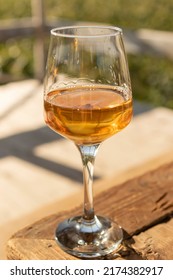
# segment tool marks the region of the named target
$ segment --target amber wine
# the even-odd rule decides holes
[[[87,86],[83,85],[82,87],[77,86],[69,88],[54,90],[47,94],[44,101],[45,119],[46,123],[55,131],[65,137],[72,140],[77,144],[92,145],[90,144],[99,143],[121,130],[129,124],[132,116],[132,99],[126,97],[127,93],[123,88],[117,87],[105,87]]]

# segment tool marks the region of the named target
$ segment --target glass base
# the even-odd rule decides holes
[[[66,220],[59,224],[56,230],[55,234],[55,238],[57,242],[63,250],[72,255],[82,258],[95,258],[108,255],[116,250],[119,246],[123,238],[123,233],[121,227],[114,222],[107,218],[99,216],[95,216],[91,221],[85,220],[82,216],[78,216]]]

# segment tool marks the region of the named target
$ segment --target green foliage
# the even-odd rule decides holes
[[[5,77],[12,76],[11,80],[22,79],[28,78],[33,76],[34,75],[33,70],[33,57],[32,53],[33,45],[33,40],[30,38],[26,38],[18,40],[12,39],[7,40],[4,44],[0,44],[0,50],[1,58],[0,56],[1,72]]]
[[[48,19],[52,18],[58,20],[59,18],[77,21],[91,21],[95,22],[108,23],[130,29],[146,28],[172,31],[173,21],[173,0],[147,0],[143,1],[139,0],[68,0],[43,0],[45,11],[45,17]],[[31,0],[0,0],[0,19],[18,18],[31,16],[32,11],[31,4]]]
[[[0,18],[1,20],[15,18],[30,17],[31,15],[31,5],[30,0],[0,0]]]
[[[120,26],[123,28],[135,29],[142,28],[146,28],[162,30],[167,30],[172,31],[173,21],[173,0],[147,0],[143,1],[139,0],[77,0],[44,0],[46,13],[47,18],[52,18],[56,19],[60,18],[65,19],[63,18],[70,19],[76,21],[89,21],[105,23],[109,23],[113,25]]]
[[[130,55],[128,56],[132,85],[133,93],[135,98],[142,101],[144,100],[157,106],[163,106],[173,108],[173,80],[172,61],[168,59],[161,57],[157,57],[142,55],[138,56]]]
[[[173,21],[173,0],[147,0],[143,1],[137,0],[53,0],[44,0],[45,14],[46,19],[62,20],[82,21],[104,23],[130,29],[148,28],[152,29],[172,31]],[[131,76],[133,92],[135,99],[144,100],[154,104],[173,108],[173,80],[172,61],[165,58],[146,55],[128,55],[130,72]],[[26,78],[34,76],[33,69],[33,59],[32,55],[33,43],[33,39],[26,38],[18,40],[16,39],[9,40],[5,43],[0,45],[0,72],[6,75],[12,75],[13,79]],[[32,13],[31,0],[0,0],[0,19],[5,19],[26,17],[30,17]]]

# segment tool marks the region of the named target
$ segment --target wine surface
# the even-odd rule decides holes
[[[118,132],[128,125],[132,116],[132,99],[126,97],[127,94],[123,88],[86,86],[84,85],[80,87],[76,86],[64,89],[59,89],[49,92],[45,97],[44,104],[45,120],[48,126],[58,133],[80,145],[91,145],[95,143],[99,143]]]

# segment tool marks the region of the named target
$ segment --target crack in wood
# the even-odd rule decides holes
[[[163,197],[164,199],[167,195],[167,192],[163,193],[156,201],[156,203],[159,203],[162,199],[163,201]]]
[[[163,208],[163,210],[167,210],[171,208],[173,208],[173,204],[168,204],[167,206]]]
[[[152,236],[149,236],[145,238],[145,234],[144,237],[140,240],[135,240],[135,242],[132,246],[136,253],[141,255],[141,258],[147,260],[156,260],[160,259],[160,257],[159,253],[155,250]]]
[[[170,200],[169,202],[168,198],[166,198],[168,195],[168,193],[166,192],[162,194],[155,202],[156,204],[152,210],[151,208],[151,212],[156,212],[154,211],[160,210],[165,211],[172,208],[173,210],[173,205],[172,200],[170,204]]]

